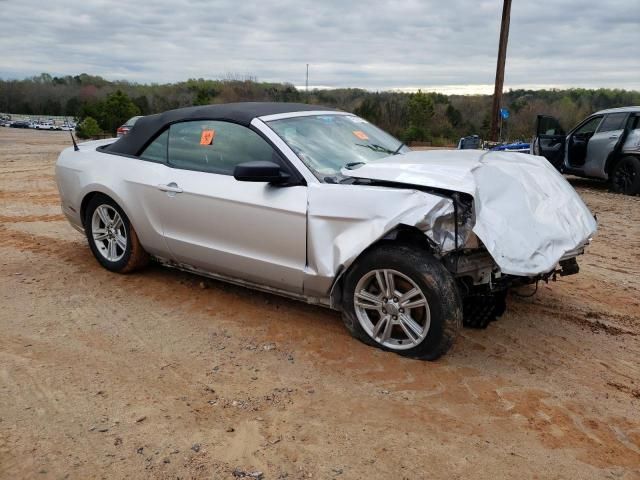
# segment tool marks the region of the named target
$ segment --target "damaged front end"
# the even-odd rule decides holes
[[[309,237],[314,242],[308,249],[309,282],[305,282],[305,292],[332,276],[337,279],[363,251],[381,240],[395,240],[408,231],[418,232],[428,245],[433,255],[440,259],[457,281],[467,310],[473,307],[482,311],[475,318],[498,316],[503,309],[504,297],[510,287],[532,284],[579,272],[576,257],[582,253],[597,229],[595,219],[568,182],[543,159],[516,153],[491,153],[457,151],[411,152],[396,158],[371,162],[355,170],[342,173],[355,179],[352,184],[309,188]],[[487,321],[479,320],[475,326],[483,326]],[[334,305],[335,282],[331,297]]]

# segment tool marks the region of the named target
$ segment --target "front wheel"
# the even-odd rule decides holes
[[[367,344],[406,356],[427,360],[435,360],[449,350],[461,326],[463,317],[460,297],[454,279],[438,260],[427,252],[403,245],[388,244],[380,246],[364,254],[346,274],[343,295],[343,318],[346,326],[353,336]]]
[[[142,267],[148,263],[149,258],[139,241],[136,233],[128,218],[120,207],[109,197],[99,194],[92,198],[87,207],[85,221],[85,230],[91,250],[95,257],[102,266],[111,271],[122,273],[127,273]]]

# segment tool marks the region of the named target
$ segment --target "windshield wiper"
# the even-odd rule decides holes
[[[356,143],[355,145],[361,146],[372,150],[378,152],[393,154],[393,151],[386,148],[380,145],[376,144],[358,144]]]
[[[393,152],[393,155],[395,155],[399,154],[401,149],[405,146],[405,144],[403,141],[398,148]]]
[[[355,183],[357,179],[350,177],[343,177],[341,178],[337,176],[333,176],[333,177],[328,176],[324,178],[324,182],[330,184],[338,184],[351,183]]]
[[[356,161],[358,162],[350,162],[345,165],[345,168],[349,169],[353,169],[353,167],[355,167],[359,165],[363,165],[367,162],[360,161]]]

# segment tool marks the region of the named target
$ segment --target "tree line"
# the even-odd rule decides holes
[[[169,84],[142,84],[125,81],[110,81],[98,76],[84,74],[59,77],[44,73],[40,75],[19,80],[0,80],[0,112],[44,116],[67,116],[81,120],[90,119],[92,130],[115,133],[116,128],[132,116],[151,114],[185,106],[244,101],[268,101],[301,102],[326,105],[355,113],[378,125],[404,141],[430,142],[437,145],[455,143],[459,137],[476,134],[486,139],[489,131],[491,95],[447,95],[431,92],[404,93],[391,91],[375,92],[354,88],[302,91],[287,83],[260,82],[252,77],[242,78],[230,76],[220,80],[195,79]],[[590,113],[605,108],[640,104],[640,92],[615,89],[576,89],[559,90],[510,90],[503,95],[503,106],[510,110],[511,116],[503,125],[504,138],[512,139],[529,139],[533,133],[536,115],[542,113],[556,116],[566,128],[570,128]]]

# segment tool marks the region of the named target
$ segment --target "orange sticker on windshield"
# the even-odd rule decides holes
[[[203,130],[201,134],[200,143],[202,145],[211,145],[213,142],[215,135],[215,130]]]
[[[361,140],[367,140],[370,138],[362,131],[357,130],[352,132],[354,136],[355,136]]]

